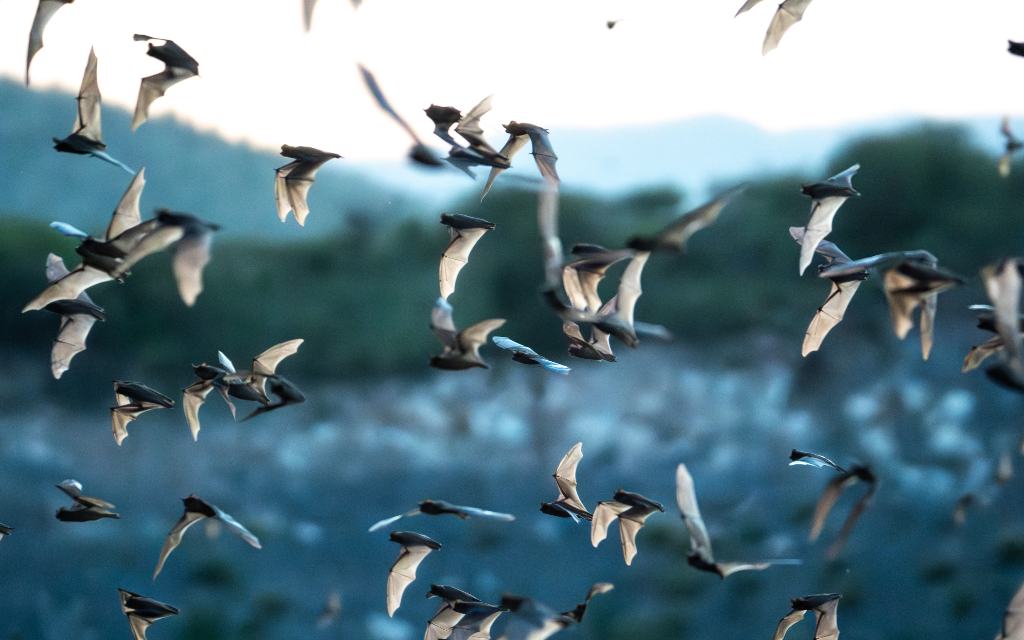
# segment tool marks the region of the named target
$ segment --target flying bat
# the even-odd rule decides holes
[[[503,608],[484,603],[471,594],[460,589],[445,585],[432,584],[426,598],[438,597],[444,601],[442,605],[430,619],[423,640],[437,640],[455,638],[456,627],[468,616],[487,608],[494,612],[501,612]],[[479,640],[479,636],[475,637],[471,636],[475,640]]]
[[[842,493],[847,489],[861,482],[867,484],[867,489],[860,499],[855,503],[835,540],[826,553],[831,560],[838,556],[858,519],[870,504],[877,490],[878,481],[872,469],[865,465],[858,464],[839,474],[828,482],[815,507],[809,538],[811,542],[817,540],[821,533],[826,519]]]
[[[807,611],[813,611],[816,622],[814,640],[837,640],[839,635],[837,620],[837,608],[841,594],[817,594],[791,599],[791,612],[781,619],[776,629],[773,640],[783,640],[790,628],[802,620]]]
[[[164,63],[165,69],[159,73],[142,78],[131,126],[133,132],[147,120],[149,108],[154,101],[165,94],[170,87],[182,81],[199,75],[198,62],[172,40],[137,34],[132,37],[136,41],[148,41],[147,55]],[[154,40],[163,44],[153,45]]]
[[[413,141],[413,146],[409,156],[412,160],[420,164],[431,167],[437,167],[442,166],[442,162],[430,148],[426,146],[411,127],[392,106],[383,93],[373,74],[365,66],[359,65],[359,69],[364,82],[380,108],[399,124],[409,135]]]
[[[459,273],[468,262],[470,254],[477,243],[487,231],[495,228],[495,224],[483,219],[460,214],[450,214],[446,213],[441,215],[440,223],[449,228],[450,241],[441,257],[439,269],[440,296],[445,300],[454,292]]]
[[[572,610],[563,613],[563,615],[573,619],[577,623],[582,622],[583,618],[591,600],[598,595],[610,592],[614,587],[613,583],[603,582],[599,582],[591,585],[584,600],[580,603]]]
[[[520,123],[513,120],[503,126],[509,138],[505,145],[498,151],[498,155],[510,162],[513,158],[525,145],[529,141],[531,145],[533,155],[539,171],[547,184],[557,186],[560,181],[556,168],[557,157],[551,144],[547,129],[528,123]],[[489,191],[498,175],[510,166],[503,167],[497,166],[492,168],[483,189],[481,196],[481,202]]]
[[[479,352],[480,347],[485,343],[489,334],[505,324],[505,319],[490,319],[479,322],[460,331],[456,330],[452,317],[452,307],[440,296],[435,303],[431,316],[431,328],[444,346],[442,353],[431,358],[430,365],[437,368],[449,370],[462,370],[474,367],[488,368],[487,364],[482,358]]]
[[[77,115],[70,135],[62,139],[53,138],[57,152],[66,152],[81,155],[89,155],[119,167],[131,174],[136,173],[119,160],[117,160],[105,152],[106,146],[102,141],[101,118],[101,96],[98,85],[97,76],[98,61],[93,50],[91,48],[77,100]]]
[[[402,548],[398,557],[390,568],[387,581],[387,614],[391,618],[401,605],[402,596],[407,587],[416,579],[416,571],[421,562],[432,552],[441,548],[441,544],[426,536],[415,532],[397,531],[390,534],[390,541],[400,544]]]
[[[451,635],[448,636],[448,640],[488,640],[492,637],[490,631],[497,618],[507,611],[506,608],[481,602],[455,602],[450,606],[454,613],[463,616],[451,628]]]
[[[302,0],[303,2],[302,10],[303,18],[303,27],[306,32],[310,31],[312,24],[312,20],[317,0]]]
[[[656,234],[652,236],[636,236],[629,240],[627,244],[630,248],[639,251],[670,251],[678,253],[684,251],[688,240],[693,234],[713,224],[718,218],[721,212],[731,203],[734,198],[746,189],[746,185],[741,185],[726,192],[697,208],[682,215]]]
[[[810,219],[804,230],[801,242],[799,272],[801,276],[811,262],[817,246],[831,232],[834,217],[841,206],[849,197],[861,195],[852,187],[852,179],[861,167],[858,163],[842,172],[823,181],[802,186],[801,192],[812,199]]]
[[[776,48],[787,30],[802,19],[804,13],[812,0],[783,0],[778,6],[765,36],[762,49],[762,56]],[[758,4],[762,0],[747,0],[737,12],[737,16]]]
[[[979,344],[973,345],[964,359],[961,371],[966,373],[977,368],[992,355],[1002,352],[1004,347],[1003,337],[997,333],[994,316],[994,308],[989,305],[971,305],[970,309],[978,312],[978,327],[997,334]]]
[[[146,632],[150,625],[164,618],[178,614],[179,610],[174,607],[150,598],[119,588],[119,592],[122,612],[127,617],[135,640],[146,640]]]
[[[128,436],[127,425],[144,413],[154,409],[174,407],[174,401],[166,396],[141,383],[129,381],[115,380],[114,385],[116,406],[111,407],[112,429],[115,441],[119,447]]]
[[[376,531],[395,522],[404,517],[409,517],[422,514],[431,515],[453,515],[464,521],[473,517],[505,522],[515,521],[515,517],[510,514],[491,511],[474,507],[456,505],[441,500],[425,500],[420,502],[417,508],[401,514],[381,520],[372,525],[367,531],[372,532]]]
[[[599,502],[594,512],[591,527],[591,543],[596,548],[607,536],[607,530],[612,521],[617,519],[619,523],[620,538],[625,564],[629,566],[637,553],[636,536],[646,521],[654,512],[664,512],[664,506],[639,494],[619,489],[615,494],[612,500]]]
[[[1008,42],[1008,50],[1011,54],[1019,56],[1024,56],[1024,42],[1017,42],[1010,40]]]
[[[256,549],[262,549],[258,538],[231,516],[215,506],[193,494],[182,499],[185,507],[184,513],[168,534],[161,550],[153,576],[153,581],[159,575],[168,557],[180,544],[183,536],[188,529],[196,523],[207,518],[216,519],[252,547]]]
[[[831,468],[840,473],[846,473],[846,470],[830,459],[820,454],[792,449],[790,456],[790,461],[789,466],[799,466],[797,465],[812,466],[818,468]]]
[[[501,605],[511,612],[511,619],[502,636],[502,640],[543,640],[568,627],[581,622],[591,599],[596,596],[610,591],[615,587],[610,582],[593,583],[589,589],[584,601],[571,610],[559,613],[546,605],[532,598],[507,594],[502,597]]]
[[[992,303],[992,327],[1000,338],[1002,358],[1000,362],[986,369],[986,375],[995,382],[1005,387],[1019,391],[1024,391],[1024,364],[1020,326],[1020,305],[1021,293],[1024,288],[1024,277],[1021,261],[1016,258],[1007,258],[981,269],[981,277],[988,296]]]
[[[72,508],[61,507],[56,514],[56,518],[63,522],[84,522],[93,521],[105,518],[119,519],[120,515],[113,511],[115,505],[97,498],[82,495],[82,485],[79,481],[72,479],[66,479],[55,486],[73,500]]]
[[[88,287],[113,280],[112,272],[125,256],[155,225],[151,222],[143,224],[140,219],[139,202],[145,183],[143,168],[133,178],[114,211],[103,240],[94,238],[73,226],[60,222],[51,223],[51,227],[66,235],[79,238],[81,242],[76,251],[83,261],[69,274],[61,261],[55,256],[47,260],[47,277],[50,282],[46,289],[24,307],[23,312],[42,309],[55,301],[80,299]]]
[[[58,10],[75,0],[39,0],[34,18],[30,29],[25,74],[25,82],[27,87],[30,82],[29,72],[32,61],[35,56],[44,45],[43,40],[44,31],[49,22]]]
[[[2,541],[5,537],[9,536],[13,532],[14,528],[6,524],[0,523],[0,541]]]
[[[904,261],[885,271],[883,281],[890,312],[890,317],[895,333],[899,339],[904,339],[914,324],[914,313],[920,306],[920,336],[923,360],[928,360],[933,343],[938,294],[964,282],[962,278],[946,270],[942,269],[933,261]]]
[[[804,357],[818,350],[828,333],[843,320],[846,311],[860,285],[868,276],[868,272],[864,270],[833,278],[828,295],[824,303],[815,313],[806,331],[800,354]],[[833,243],[822,239],[814,251],[824,257],[826,261],[818,270],[833,265],[849,263],[853,261]],[[790,234],[797,243],[802,245],[804,234],[804,227],[789,227]]]
[[[106,317],[103,309],[94,304],[87,294],[83,291],[74,299],[60,299],[49,303],[43,309],[59,316],[61,320],[60,328],[51,348],[51,372],[55,379],[59,379],[67,371],[74,356],[86,349],[86,340],[95,322],[105,321]],[[69,274],[61,258],[52,253],[47,256],[46,274],[48,281],[52,283],[65,277]]]
[[[753,562],[717,562],[712,551],[711,541],[698,506],[693,479],[685,464],[678,464],[676,476],[676,494],[677,504],[689,534],[691,550],[687,557],[688,564],[699,570],[716,574],[723,579],[734,573],[742,571],[760,571],[778,564],[798,564],[798,561],[784,560]]]
[[[634,255],[633,250],[610,250],[598,245],[578,244],[573,246],[571,253],[577,258],[564,264],[562,268],[562,286],[572,308],[578,311],[603,315],[610,315],[616,311],[617,299],[613,299],[606,307],[602,302],[597,287],[611,266]],[[608,334],[592,326],[589,340],[584,338],[578,324],[567,319],[563,324],[563,332],[569,341],[569,355],[585,359],[614,362],[615,358],[608,339]]]
[[[491,341],[501,349],[512,352],[513,360],[520,363],[528,365],[538,365],[547,370],[560,374],[567,375],[571,370],[569,367],[547,359],[541,356],[531,348],[521,344],[503,336],[494,336]]]
[[[578,494],[576,475],[578,465],[583,456],[581,442],[576,442],[562,458],[557,467],[553,476],[559,491],[558,497],[554,501],[542,503],[540,510],[544,513],[563,518],[570,518],[577,523],[583,520],[591,521],[593,517],[582,502]]]
[[[309,211],[307,197],[316,175],[321,166],[330,160],[343,157],[338,154],[322,151],[313,147],[282,145],[280,155],[293,159],[293,161],[275,169],[275,199],[278,216],[281,222],[287,222],[289,211],[294,211],[296,221],[303,227]]]
[[[145,257],[168,248],[174,247],[172,267],[180,297],[187,306],[192,306],[203,289],[202,275],[204,267],[209,263],[213,232],[220,229],[219,225],[207,222],[190,214],[159,209],[152,230],[135,245],[114,268],[110,275],[114,278],[122,278],[130,268]]]

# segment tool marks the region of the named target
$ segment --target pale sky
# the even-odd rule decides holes
[[[366,0],[357,12],[347,0],[320,0],[310,34],[301,29],[301,0],[77,0],[56,13],[32,67],[33,87],[77,90],[90,45],[99,57],[99,80],[105,103],[133,108],[140,78],[163,68],[131,36],[136,32],[173,39],[199,61],[201,77],[178,84],[152,106],[151,117],[170,113],[201,128],[272,149],[283,143],[314,146],[355,159],[376,160],[401,157],[408,149],[407,137],[372,102],[356,72],[356,61],[371,67],[394,106],[428,139],[431,126],[421,110],[433,102],[467,110],[487,94],[494,94],[494,109],[482,123],[496,147],[505,139],[499,123],[514,119],[557,129],[662,122],[709,114],[737,117],[771,130],[801,129],[911,114],[951,117],[1021,113],[1024,102],[1024,60],[1005,53],[1007,38],[1024,39],[1024,2],[1013,0],[815,0],[775,51],[761,57],[761,42],[777,2],[768,0],[738,18],[732,17],[743,0]],[[0,75],[22,80],[28,33],[36,0],[8,0],[0,5]],[[614,30],[604,28],[606,19],[622,19]]]

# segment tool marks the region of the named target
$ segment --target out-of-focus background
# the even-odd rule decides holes
[[[320,0],[311,33],[302,33],[299,0],[258,8],[237,1],[199,8],[79,1],[57,13],[34,65],[31,90],[20,82],[24,43],[35,2],[6,3],[0,11],[0,138],[1,336],[8,374],[0,388],[0,520],[16,528],[0,546],[0,639],[95,640],[129,635],[114,590],[119,586],[177,605],[183,612],[151,629],[152,639],[415,638],[436,606],[422,597],[431,582],[455,585],[493,602],[505,591],[535,596],[558,610],[571,609],[593,581],[612,581],[617,590],[594,601],[583,625],[564,633],[590,639],[768,637],[794,595],[841,591],[841,629],[864,640],[993,634],[1024,569],[1021,474],[995,488],[995,458],[1008,453],[1019,467],[1020,398],[958,368],[969,347],[984,339],[966,306],[985,301],[976,270],[996,258],[1020,253],[1024,165],[1002,180],[996,171],[999,117],[1019,112],[1024,61],[1004,53],[1008,25],[1024,23],[1024,9],[995,1],[969,15],[929,3],[817,0],[775,53],[759,56],[768,7],[733,20],[734,7],[713,1],[686,11],[656,3],[494,3],[366,0],[357,13],[341,1]],[[482,204],[476,183],[452,170],[429,172],[404,163],[408,140],[371,102],[354,71],[357,59],[373,67],[388,94],[426,140],[432,127],[419,111],[433,102],[466,108],[493,92],[496,110],[483,124],[495,147],[509,118],[548,126],[560,162],[562,240],[618,246],[636,232],[651,231],[716,192],[746,180],[750,188],[680,256],[655,255],[646,267],[637,316],[672,329],[673,344],[646,341],[611,365],[568,358],[559,323],[537,296],[542,274],[531,157],[524,151]],[[169,206],[220,223],[204,292],[193,309],[181,304],[163,254],[139,264],[128,281],[89,291],[108,314],[60,382],[49,376],[49,350],[58,319],[19,311],[44,285],[43,262],[51,250],[73,265],[75,244],[46,227],[54,219],[100,233],[129,179],[114,167],[49,149],[74,118],[74,94],[90,43],[99,54],[104,130],[110,153],[148,175],[142,211]],[[809,206],[798,187],[856,163],[863,167],[854,182],[863,195],[843,206],[831,238],[854,258],[899,249],[928,249],[969,282],[940,297],[936,348],[922,363],[914,332],[904,343],[893,337],[879,281],[867,281],[819,353],[800,358],[803,330],[828,291],[827,281],[796,275],[797,249],[786,228],[806,223]],[[275,342],[298,337],[307,342],[280,370],[307,392],[307,403],[237,424],[214,395],[203,410],[200,440],[192,442],[179,408],[144,415],[119,449],[110,436],[111,379],[137,379],[178,399],[195,363],[214,360],[220,348],[239,365]],[[446,231],[436,220],[443,210],[484,217],[498,224],[478,245],[451,301],[460,327],[491,316],[509,319],[501,332],[575,368],[564,378],[509,362],[507,354],[486,346],[490,370],[440,372],[425,365],[439,345],[428,329]],[[550,473],[577,440],[585,444],[578,485],[589,507],[621,487],[666,503],[640,534],[634,566],[624,567],[615,532],[594,551],[587,528],[540,514],[539,504],[556,496]],[[384,614],[384,577],[399,548],[367,526],[428,497],[515,513],[515,524],[419,517],[397,525],[436,537],[445,547],[426,559],[394,620]],[[824,552],[853,500],[844,496],[818,544],[806,542],[811,510],[829,473],[785,464],[793,446],[875,466],[882,487],[838,560],[827,563]],[[801,558],[805,564],[720,580],[685,566],[688,541],[674,504],[674,466],[688,463],[720,559]],[[347,156],[324,167],[312,189],[307,227],[277,222],[273,200],[274,146],[284,143],[318,146]],[[159,68],[129,36],[136,31],[173,38],[199,59],[202,77],[171,88],[136,134],[127,126],[138,78]],[[256,531],[265,548],[257,552],[230,536],[190,532],[155,585],[149,578],[165,534],[181,513],[179,498],[195,491]],[[52,486],[67,476],[118,505],[122,520],[65,525],[52,517],[66,498]],[[317,631],[315,620],[330,591],[340,591],[344,607],[336,627]],[[952,525],[953,504],[966,491],[981,496],[963,528]],[[601,289],[612,296],[620,266]]]

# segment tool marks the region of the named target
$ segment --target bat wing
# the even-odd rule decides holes
[[[529,139],[529,136],[525,135],[511,135],[506,143],[498,153],[509,161],[523,148]],[[492,167],[489,174],[483,189],[480,200],[482,201],[489,191],[498,175],[506,169],[498,167]]]
[[[806,610],[793,610],[779,621],[772,640],[783,640],[788,632],[790,628],[802,620],[806,614]]]
[[[634,322],[634,311],[637,302],[642,293],[641,281],[642,271],[651,253],[643,251],[637,253],[629,262],[620,279],[617,295],[617,315],[631,330]]]
[[[221,522],[233,533],[241,538],[252,547],[256,549],[262,549],[261,545],[257,537],[250,531],[229,514],[214,506],[215,518]]]
[[[851,510],[846,519],[838,535],[833,543],[829,548],[827,554],[830,559],[834,559],[840,553],[851,533],[854,526],[860,517],[870,504],[877,488],[876,483],[871,483],[868,489]],[[835,636],[820,636],[830,638]]]
[[[458,509],[463,514],[463,517],[476,517],[493,520],[507,522],[515,521],[515,516],[507,513],[497,512],[473,507],[463,506],[459,506]]]
[[[385,527],[395,522],[404,517],[420,514],[420,510],[414,510],[414,511],[401,514],[387,518],[386,518],[375,523],[368,529],[368,532],[373,532]]]
[[[373,74],[366,68],[359,64],[359,68],[365,84],[380,108],[393,118],[414,140],[419,145],[423,144],[416,133],[391,105],[383,93]]]
[[[532,151],[531,151],[541,175],[547,180],[558,183],[560,180],[556,170],[556,165],[558,158],[553,149],[547,131],[539,127],[531,127],[529,131],[529,138],[531,142]]]
[[[47,257],[45,274],[48,282],[54,282],[68,275],[69,273],[62,258],[50,252]]]
[[[964,360],[961,371],[966,373],[975,369],[986,359],[1003,348],[1003,342],[1001,337],[997,335],[990,338],[981,344],[972,346]]]
[[[426,546],[416,546],[414,547],[403,547],[401,552],[389,571],[387,582],[387,610],[389,617],[393,617],[394,613],[400,607],[403,593],[406,589],[416,578],[416,572],[419,565],[432,550]]]
[[[938,294],[925,295],[921,302],[920,325],[920,339],[922,355],[923,360],[928,360],[934,341],[934,331],[935,319],[937,311],[937,304]]]
[[[816,621],[816,626],[814,640],[837,640],[839,636],[839,631],[837,619],[837,610],[839,599],[835,598],[823,604],[815,609]]]
[[[737,16],[749,10],[761,2],[761,0],[747,0],[740,8],[735,15]]]
[[[458,334],[455,327],[452,316],[452,306],[443,298],[439,297],[435,303],[431,313],[431,328],[442,343],[447,349],[455,349],[458,347],[457,336]]]
[[[1021,294],[1024,283],[1021,276],[1019,264],[1014,258],[982,269],[981,276],[988,296],[993,303],[995,327],[1011,358],[1019,358],[1022,350],[1019,326],[1019,310]]]
[[[607,530],[613,520],[617,519],[620,514],[631,508],[627,505],[612,500],[610,501],[602,501],[598,503],[593,513],[593,518],[591,522],[591,539],[592,545],[596,548],[607,536]]]
[[[625,563],[628,567],[638,552],[636,541],[636,537],[643,525],[643,522],[621,517],[619,520],[620,540]]]
[[[562,501],[582,511],[588,511],[578,496],[576,475],[579,463],[583,456],[581,442],[576,442],[563,457],[558,465],[554,474],[554,478],[559,491],[558,501]]]
[[[285,222],[289,212],[293,210],[293,206],[290,199],[290,194],[286,180],[289,174],[300,165],[300,161],[296,160],[275,170],[275,200],[278,216],[281,222]]]
[[[803,14],[812,0],[784,0],[779,6],[768,28],[763,45],[762,54],[764,55],[776,48],[787,30],[802,19]]]
[[[996,640],[1015,640],[1021,637],[1024,632],[1024,584],[1017,591],[1010,602],[1005,612],[1000,631],[996,636]]]
[[[461,119],[455,127],[455,131],[470,143],[471,148],[482,150],[489,155],[493,155],[497,153],[483,137],[483,131],[480,125],[480,118],[491,110],[491,95],[482,100],[465,115]]]
[[[832,281],[829,294],[825,302],[815,313],[806,332],[802,347],[801,355],[805,357],[810,353],[818,350],[825,338],[832,329],[841,322],[850,303],[861,283],[858,279],[853,281],[840,282]]]
[[[59,379],[67,371],[74,356],[86,349],[86,340],[91,329],[97,320],[94,316],[86,314],[77,314],[63,317],[61,327],[52,345],[51,354],[51,372],[55,379]]]
[[[471,228],[469,229],[453,230],[453,236],[448,246],[442,254],[439,270],[440,295],[446,299],[454,292],[458,274],[467,263],[472,250],[488,229],[484,228]]]
[[[820,536],[824,523],[839,497],[846,488],[857,481],[855,477],[848,473],[830,480],[826,486],[816,505],[812,520],[812,525],[808,540],[813,542]]]
[[[253,374],[265,376],[273,375],[277,367],[282,360],[296,353],[304,341],[303,339],[294,339],[272,346],[254,358],[252,365]]]
[[[132,614],[128,614],[127,617],[135,640],[147,640],[146,632],[152,623],[138,615]]]
[[[69,2],[69,0],[40,0],[30,30],[25,73],[25,82],[27,86],[30,80],[29,71],[33,58],[44,45],[43,40],[43,35],[47,25],[55,13]]]
[[[170,87],[192,76],[190,72],[184,72],[166,68],[164,71],[142,78],[130,130],[134,131],[148,119],[148,112],[151,105],[155,100],[163,96]]]
[[[997,167],[998,173],[1001,177],[1005,178],[1010,175],[1012,167],[1012,152],[1006,151],[1000,157]]]
[[[811,262],[816,249],[821,241],[831,232],[834,217],[841,206],[848,198],[844,196],[831,196],[816,200],[812,203],[811,216],[809,221],[805,228],[801,243],[799,272],[801,276]]]
[[[168,534],[162,547],[153,576],[153,581],[157,578],[170,554],[180,545],[183,536],[188,529],[197,522],[208,516],[192,511],[186,510]]]
[[[538,195],[538,229],[541,237],[545,271],[545,280],[548,286],[556,286],[560,280],[563,261],[563,250],[558,231],[559,194],[558,183],[547,179],[544,187]]]
[[[761,571],[770,567],[774,564],[770,562],[721,562],[716,564],[716,568],[723,579],[735,573],[746,571]]]
[[[485,343],[490,333],[504,325],[506,321],[505,319],[489,319],[477,323],[468,327],[457,334],[455,340],[462,351],[478,356],[480,346]]]
[[[460,622],[465,614],[455,611],[450,604],[445,604],[429,621],[423,640],[441,640],[449,638],[451,636],[454,626]]]
[[[691,552],[696,554],[707,563],[713,563],[714,561],[710,538],[700,512],[696,496],[694,482],[685,464],[680,463],[677,468],[676,477],[676,495],[677,503],[690,536]]]
[[[98,269],[83,265],[58,280],[53,282],[36,297],[24,307],[23,312],[42,309],[53,302],[61,300],[72,300],[80,297],[85,290],[93,286],[113,279],[110,275]]]
[[[78,103],[78,113],[75,125],[72,132],[96,142],[102,142],[101,117],[101,96],[98,85],[97,74],[98,62],[93,49],[90,49],[90,53],[77,99]]]
[[[303,0],[303,25],[306,32],[310,31],[312,23],[312,20],[317,0]]]
[[[113,240],[129,229],[135,227],[141,223],[140,206],[140,198],[145,185],[145,169],[143,168],[138,171],[120,200],[115,210],[105,235],[107,241]]]
[[[594,309],[590,309],[588,299],[583,287],[583,283],[581,279],[582,272],[578,271],[573,264],[568,264],[563,267],[562,272],[562,285],[571,306],[575,309],[586,311],[597,311]]]
[[[827,457],[816,453],[800,451],[793,449],[790,455],[790,461],[789,466],[804,465],[819,468],[831,468],[841,473],[846,473],[846,470]]]
[[[185,233],[178,242],[175,249],[172,266],[180,297],[187,306],[192,307],[203,289],[203,270],[211,259],[210,252],[212,241],[212,233],[204,231],[193,233]]]
[[[179,225],[157,225],[154,230],[141,237],[131,250],[127,252],[122,261],[111,275],[119,278],[138,262],[152,254],[163,250],[182,239],[185,235],[185,230]]]
[[[199,411],[209,394],[213,388],[213,383],[204,380],[195,383],[184,390],[182,404],[190,430],[194,440],[198,440],[198,434],[201,428],[199,420]]]
[[[743,185],[726,192],[709,202],[683,215],[664,229],[658,236],[658,244],[671,246],[678,250],[684,250],[689,238],[697,232],[710,226],[717,220],[723,209],[729,205],[733,198],[744,190],[747,186]]]

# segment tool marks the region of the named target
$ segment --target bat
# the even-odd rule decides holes
[[[592,521],[593,516],[582,502],[578,494],[576,475],[578,465],[583,456],[581,442],[576,442],[563,457],[559,463],[553,476],[559,491],[558,497],[554,501],[542,503],[540,510],[544,513],[558,517],[569,518],[578,523],[582,520]]]
[[[443,345],[442,353],[431,358],[430,365],[437,368],[449,370],[462,370],[476,367],[489,368],[479,353],[479,349],[486,341],[490,333],[505,324],[506,319],[490,319],[479,322],[460,331],[456,330],[452,317],[452,306],[443,299],[439,297],[435,303],[431,316],[431,328]]]
[[[456,602],[450,606],[456,614],[462,614],[462,618],[451,627],[451,634],[447,640],[489,640],[491,636],[490,631],[494,623],[507,610],[503,607],[480,602]]]
[[[101,96],[98,85],[97,76],[98,61],[93,49],[91,49],[77,99],[77,115],[70,135],[62,139],[53,138],[54,147],[57,151],[92,156],[119,167],[132,175],[136,173],[119,160],[117,160],[105,152],[106,146],[102,140],[101,113]]]
[[[268,402],[258,407],[240,422],[246,421],[256,416],[287,406],[304,402],[306,398],[304,394],[296,385],[280,375],[273,375],[262,378],[266,394],[274,396],[277,400]]]
[[[67,371],[74,356],[86,349],[86,339],[96,321],[105,321],[106,316],[103,309],[94,304],[87,294],[83,291],[74,299],[61,299],[48,303],[43,309],[59,316],[61,320],[60,328],[51,348],[51,372],[55,379],[59,379]],[[46,274],[48,281],[52,283],[67,276],[69,272],[61,258],[52,253],[47,256]]]
[[[81,494],[83,487],[79,481],[72,479],[66,479],[55,486],[73,500],[72,508],[61,507],[56,514],[56,518],[63,522],[84,522],[93,521],[105,518],[119,519],[120,515],[113,511],[115,505],[103,500]]]
[[[368,531],[373,532],[391,524],[404,517],[409,517],[422,514],[431,515],[454,515],[460,519],[465,520],[475,517],[505,522],[515,521],[515,517],[510,514],[491,511],[474,507],[462,506],[438,500],[424,500],[414,509],[399,515],[381,520],[371,526]]]
[[[1008,50],[1011,54],[1019,56],[1024,56],[1024,42],[1017,42],[1010,40],[1008,42]]]
[[[168,89],[177,83],[199,75],[198,62],[172,40],[138,34],[132,36],[135,41],[148,41],[147,55],[164,63],[165,67],[162,72],[142,78],[131,126],[133,132],[147,120],[150,106],[157,99],[163,96]],[[163,43],[158,45],[153,44],[154,39]]]
[[[287,221],[289,212],[294,211],[296,221],[303,227],[309,211],[307,197],[316,175],[321,166],[330,160],[343,157],[335,153],[322,151],[311,147],[282,145],[281,155],[294,161],[275,169],[275,200],[278,216],[282,223]]]
[[[848,470],[839,474],[827,484],[815,507],[809,539],[813,543],[820,535],[827,517],[842,493],[847,489],[861,482],[867,484],[868,488],[861,498],[855,503],[835,540],[826,553],[831,560],[838,556],[858,519],[870,504],[877,489],[877,478],[871,468],[865,465],[855,465]]]
[[[598,290],[599,283],[602,281],[610,267],[634,255],[633,250],[609,250],[599,245],[577,244],[571,249],[571,253],[579,258],[565,264],[562,268],[562,285],[570,304],[576,309],[596,313],[600,310],[602,303]]]
[[[442,214],[440,221],[449,228],[450,241],[441,257],[439,269],[439,277],[440,295],[445,301],[454,292],[458,274],[467,263],[472,250],[487,231],[495,228],[495,224],[486,220],[460,214]]]
[[[44,45],[43,40],[44,30],[57,11],[75,0],[39,0],[34,18],[30,29],[25,72],[25,83],[27,87],[30,82],[30,67],[34,57]]]
[[[541,176],[550,184],[557,186],[560,180],[555,166],[558,158],[550,142],[547,129],[528,123],[520,123],[513,120],[503,127],[510,137],[505,145],[498,151],[498,155],[510,162],[515,154],[529,141],[531,145],[533,155]],[[481,197],[481,202],[489,191],[494,181],[500,173],[512,165],[502,167],[493,167],[482,192]]]
[[[710,538],[700,512],[695,492],[694,482],[685,464],[679,464],[676,473],[676,494],[677,504],[689,534],[691,550],[687,557],[688,564],[699,570],[716,574],[722,579],[741,571],[760,571],[779,564],[799,564],[799,561],[789,560],[780,560],[753,562],[716,562],[713,553]]]
[[[441,544],[426,536],[415,532],[396,531],[390,534],[390,540],[401,545],[401,552],[390,568],[387,580],[387,614],[391,618],[401,605],[402,596],[407,587],[416,579],[416,571],[421,562],[432,552],[441,548]]]
[[[127,617],[135,640],[146,640],[146,632],[150,625],[159,620],[180,613],[177,608],[147,597],[119,588],[119,592],[122,612]]]
[[[591,525],[591,543],[596,548],[607,536],[607,530],[612,521],[619,520],[620,538],[625,564],[629,566],[637,553],[636,536],[648,518],[655,512],[664,512],[664,506],[639,494],[619,489],[615,494],[612,500],[599,502],[593,514]]]
[[[560,374],[567,375],[571,370],[569,367],[547,359],[541,356],[532,349],[503,336],[495,336],[491,338],[493,343],[500,348],[511,352],[513,356],[513,360],[520,363],[530,365],[538,365],[547,370]]]
[[[186,531],[196,523],[207,518],[215,519],[241,538],[254,549],[262,549],[257,537],[231,516],[217,507],[193,494],[181,500],[185,507],[184,513],[169,532],[162,547],[153,576],[153,581],[157,578],[170,554],[179,546]]]
[[[128,251],[110,274],[114,278],[122,278],[130,268],[145,257],[173,246],[174,250],[172,267],[180,297],[187,306],[192,306],[203,289],[202,271],[209,262],[212,233],[220,229],[219,225],[207,222],[189,214],[160,209],[157,213],[152,229]]]
[[[837,608],[841,594],[817,594],[791,599],[792,611],[781,619],[776,629],[773,640],[783,640],[790,628],[802,620],[807,611],[814,611],[816,622],[814,640],[838,640],[839,630],[837,624]]]
[[[574,620],[566,615],[558,613],[546,605],[531,598],[506,594],[502,596],[501,605],[510,611],[510,620],[500,640],[544,640],[574,623]]]
[[[413,146],[409,155],[412,160],[426,166],[437,167],[442,166],[442,162],[430,148],[426,146],[411,127],[392,106],[383,93],[373,74],[363,65],[358,65],[362,77],[368,89],[380,108],[401,126],[413,140]]]
[[[830,289],[825,302],[815,313],[805,333],[801,351],[803,357],[818,350],[828,333],[843,320],[846,311],[862,281],[868,277],[868,271],[862,270],[832,279]],[[835,265],[844,265],[853,261],[833,243],[823,239],[814,251],[826,258],[826,263],[819,268]],[[800,227],[789,227],[790,235],[797,243],[802,245],[805,231]]]
[[[518,135],[510,135],[510,136],[503,147],[497,153],[509,161],[516,155],[529,140],[529,136],[524,134]],[[481,194],[480,201],[482,202],[492,187],[495,180],[507,167],[492,167],[488,176]]]
[[[721,212],[731,203],[734,198],[746,189],[746,185],[740,185],[720,195],[697,208],[682,215],[656,234],[652,236],[635,236],[628,241],[627,246],[637,251],[672,251],[678,253],[683,252],[690,237],[697,232],[712,225],[718,218]]]
[[[852,179],[861,167],[858,163],[842,172],[823,181],[802,186],[801,192],[812,198],[810,219],[804,230],[801,242],[799,272],[801,276],[811,262],[816,248],[832,230],[833,220],[838,210],[849,197],[861,195],[852,187]]]
[[[785,33],[795,24],[801,20],[805,11],[810,4],[812,0],[784,0],[779,5],[769,25],[762,47],[762,55],[765,55],[777,47]]]
[[[564,613],[561,615],[571,618],[577,623],[581,623],[590,602],[595,596],[610,592],[614,587],[613,583],[603,582],[599,582],[591,585],[583,602],[579,603],[573,610]]]
[[[312,20],[317,0],[303,0],[303,25],[306,32],[310,31],[312,24]]]
[[[427,594],[427,598],[438,597],[445,602],[430,619],[423,640],[432,640],[447,639],[452,637],[456,627],[473,609],[466,606],[471,605],[478,605],[498,609],[492,605],[487,605],[474,596],[460,589],[450,586],[433,584]]]
[[[128,436],[127,425],[144,413],[155,409],[170,408],[174,406],[174,401],[166,396],[141,383],[130,381],[114,380],[115,406],[111,407],[112,429],[115,442],[119,447]]]
[[[928,360],[933,343],[934,321],[937,309],[937,294],[964,282],[959,276],[938,268],[934,262],[905,261],[884,272],[883,278],[884,288],[889,306],[891,322],[895,333],[899,339],[904,339],[914,325],[913,316],[915,310],[920,306],[920,335],[923,360]]]

